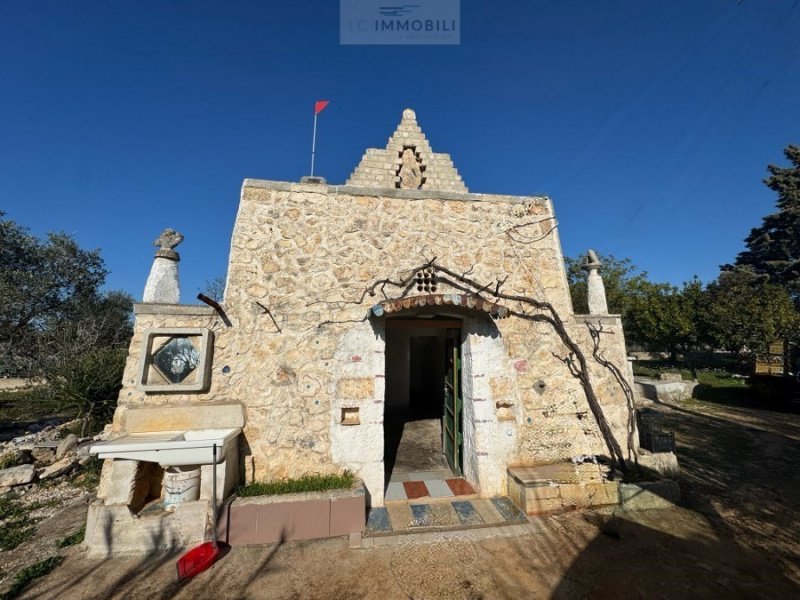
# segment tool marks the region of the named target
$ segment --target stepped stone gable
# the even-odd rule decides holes
[[[385,149],[368,148],[361,161],[346,183],[353,187],[418,189],[424,191],[442,191],[462,193],[468,193],[468,189],[462,180],[449,155],[433,152],[428,141],[417,123],[414,111],[407,108],[403,113],[402,120],[389,140]]]

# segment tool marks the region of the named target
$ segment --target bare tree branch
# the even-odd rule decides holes
[[[494,291],[491,295],[495,298],[519,304],[519,309],[515,310],[509,309],[509,314],[525,320],[548,323],[555,331],[569,352],[566,358],[557,358],[567,366],[572,376],[578,379],[583,389],[586,400],[608,449],[611,460],[624,472],[626,467],[622,450],[607,421],[590,380],[586,358],[578,345],[569,334],[563,321],[553,305],[548,302],[517,294],[507,294],[499,290],[505,279],[496,283]],[[360,305],[367,296],[374,297],[379,290],[385,300],[390,299],[386,293],[387,288],[396,288],[402,290],[401,297],[405,297],[413,287],[414,279],[417,272],[431,268],[436,270],[440,282],[449,284],[456,289],[469,293],[482,300],[489,300],[483,295],[493,284],[483,284],[468,276],[472,269],[466,273],[458,273],[442,264],[437,263],[435,257],[410,271],[410,275],[396,280],[389,278],[380,279],[367,286],[357,299],[343,304]],[[525,308],[533,308],[534,312],[528,312]],[[327,321],[323,324],[333,323],[336,321]]]

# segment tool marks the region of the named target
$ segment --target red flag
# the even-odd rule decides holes
[[[315,114],[319,114],[329,103],[329,101],[327,100],[320,100],[315,102]]]

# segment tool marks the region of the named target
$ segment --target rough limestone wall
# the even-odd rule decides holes
[[[610,370],[598,363],[592,356],[593,345],[587,324],[603,328],[600,337],[600,355],[617,366],[628,385],[632,386],[633,382],[628,379],[629,373],[625,340],[620,316],[576,316],[569,325],[572,336],[580,345],[586,357],[590,372],[590,377],[604,413],[626,459],[632,459],[628,452],[627,445],[629,411],[627,401],[621,386]],[[633,440],[634,447],[638,449],[638,437]],[[603,454],[607,454],[605,448]]]
[[[560,460],[582,454],[603,454],[602,440],[593,419],[580,384],[558,358],[567,354],[564,345],[549,324],[516,319],[507,326],[504,320],[500,325],[508,351],[509,360],[513,366],[514,381],[521,398],[521,416],[516,455],[508,462],[512,464],[524,464]],[[507,396],[510,382],[497,382],[494,392],[497,397]]]
[[[114,432],[122,431],[125,411],[139,407],[168,406],[192,404],[202,405],[228,402],[238,400],[237,394],[241,373],[233,372],[227,375],[222,373],[222,365],[235,363],[227,347],[233,333],[215,314],[199,314],[191,315],[146,313],[136,315],[133,334],[123,375],[123,385],[120,392],[112,426]],[[136,389],[139,363],[143,351],[144,333],[147,329],[184,328],[207,328],[214,332],[214,339],[211,369],[210,387],[208,391],[199,393],[147,393]]]
[[[247,181],[245,185],[233,237],[225,304],[237,332],[230,345],[236,351],[247,392],[241,395],[248,408],[248,438],[256,478],[298,474],[311,470],[336,469],[336,462],[357,469],[364,478],[375,479],[380,467],[372,457],[382,456],[383,355],[379,353],[381,336],[361,322],[376,298],[359,299],[367,284],[385,277],[395,278],[435,256],[437,261],[484,283],[508,276],[503,289],[509,293],[530,294],[533,280],[537,297],[544,297],[567,313],[571,310],[557,237],[547,234],[552,209],[547,199],[470,195],[454,196],[450,199],[425,199],[420,192],[399,192],[383,198],[377,192],[313,185]],[[359,403],[361,425],[344,427],[338,422],[344,402]],[[508,230],[520,225],[526,243],[509,244]],[[342,435],[351,440],[349,448],[335,441]],[[400,296],[398,289],[387,289],[389,296]],[[456,291],[441,285],[439,292]]]

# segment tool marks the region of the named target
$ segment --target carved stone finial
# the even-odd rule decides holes
[[[416,116],[415,111],[409,108],[407,108],[403,111],[402,116],[402,120],[409,120],[414,121],[416,120]]]
[[[596,253],[593,249],[589,249],[586,256],[583,258],[581,268],[587,271],[596,270],[603,266],[603,264]]]
[[[156,252],[155,256],[175,260],[180,260],[179,254],[173,249],[177,246],[184,240],[184,236],[180,233],[173,229],[167,227],[153,243],[153,245],[159,248]]]
[[[594,250],[589,249],[582,262],[581,268],[588,272],[587,283],[587,290],[589,314],[594,315],[608,315],[608,310],[604,283],[599,271],[603,264]]]
[[[178,304],[180,297],[180,290],[178,270],[180,258],[178,253],[173,249],[184,240],[184,235],[168,227],[161,234],[152,244],[158,247],[152,267],[145,286],[143,301],[147,303],[155,303]]]
[[[400,179],[399,183],[400,189],[419,189],[422,183],[422,172],[413,148],[404,148],[401,158],[402,162],[398,175]]]

